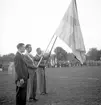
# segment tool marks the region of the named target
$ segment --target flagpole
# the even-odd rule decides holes
[[[43,54],[44,55],[46,52],[53,39],[55,35],[54,33],[45,51]],[[44,56],[42,56],[39,62],[38,63],[37,68],[39,66]],[[51,49],[51,52],[56,41],[57,37],[56,38]]]
[[[56,35],[56,37],[52,46],[49,54],[50,55],[55,44],[58,37]]]
[[[53,35],[45,51],[46,52],[53,39],[55,35],[54,33]]]
[[[56,35],[56,37],[53,44],[49,53],[48,59],[47,59],[46,63],[47,63],[49,59],[53,48],[55,44],[58,37]]]

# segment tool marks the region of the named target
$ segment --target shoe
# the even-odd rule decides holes
[[[35,98],[32,100],[36,102],[39,100]]]
[[[27,100],[27,102],[32,102],[33,100],[34,99],[31,99]]]
[[[49,93],[44,92],[46,93],[42,92],[41,95],[45,95]]]
[[[47,93],[45,92],[45,94],[49,94]]]

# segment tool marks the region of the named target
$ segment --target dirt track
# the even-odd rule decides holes
[[[57,69],[59,68],[53,69],[54,68],[48,69],[46,69],[47,88],[48,94],[49,95],[43,96],[37,96],[39,99],[40,100],[36,103],[27,103],[27,105],[101,105],[100,102],[101,104],[101,67],[78,67],[74,68],[63,68]],[[0,105],[15,105],[15,86],[13,78],[5,72],[0,72]]]

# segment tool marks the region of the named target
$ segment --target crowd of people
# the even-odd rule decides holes
[[[79,62],[78,62],[70,61],[72,62],[68,61],[59,61],[51,65],[51,67],[56,67],[54,68],[59,67],[71,67],[84,66],[101,66],[101,60],[97,61],[92,60],[88,60],[86,61],[82,64]]]
[[[47,56],[43,54],[41,48],[37,48],[36,51],[37,52],[36,56],[34,56],[31,54],[32,48],[30,44],[25,45],[24,43],[19,43],[17,46],[17,50],[18,50],[16,54],[14,60],[15,72],[15,76],[16,92],[16,105],[26,105],[27,100],[29,102],[35,101],[34,102],[38,101],[37,97],[36,99],[36,95],[37,91],[40,95],[44,95],[47,94],[46,89],[46,85],[45,70],[47,61],[49,57],[49,55],[47,55]]]
[[[66,61],[59,61],[55,59],[56,60],[52,59],[51,58],[51,62],[50,62],[48,67],[54,67],[52,68],[61,67],[59,68],[64,67],[71,67],[84,66],[101,66],[101,60],[95,60],[97,61],[93,60],[87,60],[82,64],[81,65],[80,61],[74,58],[75,59],[68,61],[70,60]]]

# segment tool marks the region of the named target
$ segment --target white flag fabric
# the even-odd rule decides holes
[[[73,53],[79,61],[83,64],[83,63],[85,60],[85,51],[86,53],[84,43],[81,31],[79,22],[78,18],[78,14],[77,9],[76,0],[72,0],[69,6],[69,7],[66,12],[62,20],[61,21],[59,26],[55,33],[56,37],[57,36],[62,40],[71,48]]]

